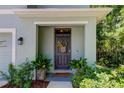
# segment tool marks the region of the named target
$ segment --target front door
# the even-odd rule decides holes
[[[71,58],[71,28],[55,28],[55,69],[69,69],[68,63],[70,62]]]

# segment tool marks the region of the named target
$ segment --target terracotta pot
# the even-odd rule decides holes
[[[37,80],[45,80],[46,76],[46,69],[40,70],[42,69],[38,70],[37,71]]]

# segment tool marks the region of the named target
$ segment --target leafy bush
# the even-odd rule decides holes
[[[110,68],[99,66],[98,66],[95,68],[93,68],[89,66],[86,64],[81,68],[79,69],[81,70],[77,70],[77,72],[73,75],[72,80],[73,87],[79,88],[77,87],[84,88],[124,88],[124,67],[122,64],[120,67],[116,68]]]
[[[92,79],[90,79],[90,84],[89,81],[86,81],[86,78],[82,79],[82,82],[81,80],[80,86],[81,88],[85,87],[92,88],[120,88],[124,87],[124,78],[122,76],[124,76],[124,72],[121,71],[123,71],[124,71],[124,68],[123,70],[121,69],[120,68],[122,67],[117,68],[120,69],[121,70],[114,69],[110,69],[106,68],[108,69],[103,68],[105,69],[97,67],[96,71],[94,72],[96,75],[97,79],[96,80]],[[120,71],[121,72],[121,76],[120,73]],[[88,83],[88,87],[87,85]]]
[[[92,78],[96,79],[96,77],[94,73],[93,73],[95,69],[90,67],[90,66],[87,65],[86,59],[79,58],[81,59],[77,60],[72,60],[70,64],[69,64],[71,68],[77,69],[77,72],[73,75],[72,79],[72,83],[73,87],[79,87],[79,84],[83,78]]]
[[[71,62],[69,64],[70,68],[73,69],[78,69],[78,70],[83,68],[87,63],[86,62],[87,59],[80,58],[79,60],[73,59],[75,60],[71,60]]]
[[[99,59],[103,58],[108,61],[108,62],[104,64],[104,62],[102,63],[100,63],[101,64],[105,65],[109,67],[116,66],[116,67],[120,65],[120,64],[124,64],[124,25],[123,27],[124,21],[124,17],[123,19],[124,12],[124,8],[123,6],[119,6],[117,5],[115,6],[96,6],[99,7],[110,7],[112,8],[112,12],[107,15],[106,18],[97,24],[97,52],[96,50],[97,54],[97,60],[101,60]],[[99,62],[103,62],[102,61],[98,61],[98,63],[99,65]],[[116,25],[120,24],[119,25],[119,26]]]
[[[1,75],[4,79],[8,80],[9,83],[13,85],[14,85],[15,78],[16,72],[17,74],[15,67],[11,64],[9,64],[8,67],[8,73],[3,73],[5,72],[0,71],[0,77]]]
[[[76,72],[71,79],[72,81],[72,83],[73,87],[78,88],[81,81],[82,81],[83,77],[82,78],[82,73],[78,72],[80,73]]]
[[[99,73],[101,74],[97,74],[98,79],[97,80],[86,78],[83,79],[80,84],[80,88],[120,88],[124,87],[124,81],[118,82],[118,78],[117,80],[114,76],[113,78],[113,75],[108,74],[104,73]]]
[[[110,63],[109,62],[108,60],[104,58],[100,58],[97,62],[98,65],[105,66]]]
[[[49,59],[45,56],[41,55],[37,57],[36,60],[32,61],[33,66],[38,70],[41,69],[45,69],[49,70],[51,65],[50,63],[51,59]]]
[[[19,66],[17,69],[17,74],[15,78],[16,78],[15,82],[16,86],[23,87],[31,87],[32,80],[33,76],[33,71],[34,69],[31,63],[32,62],[28,63],[30,62],[25,62],[27,63],[24,63],[20,65]]]
[[[1,76],[2,75],[4,79],[8,80],[10,84],[16,87],[25,88],[31,87],[32,80],[33,76],[33,71],[34,69],[31,63],[31,61],[30,63],[27,59],[26,62],[20,65],[19,65],[16,67],[11,64],[10,63],[8,73],[10,74],[7,74],[3,72],[1,72]]]
[[[111,57],[107,57],[109,58],[100,58],[96,63],[98,64],[96,65],[105,66],[110,68],[114,67],[115,68],[119,67],[119,64],[121,63],[117,63],[112,60],[116,60],[115,59],[111,59]],[[113,56],[112,54],[111,56]],[[110,55],[109,54],[109,56],[110,56]],[[108,59],[109,59],[109,60],[108,61]]]
[[[96,86],[96,81],[92,79],[86,78],[84,78],[81,82],[80,84],[79,82],[80,86],[79,84],[80,88],[95,88]]]

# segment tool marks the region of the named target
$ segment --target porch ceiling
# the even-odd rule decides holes
[[[110,11],[111,13],[112,8],[82,8],[78,9],[18,9],[4,10],[0,10],[0,14],[15,14],[21,17],[25,18],[38,17],[52,18],[56,17],[54,18],[59,17],[95,17],[97,18],[97,22],[104,18]]]

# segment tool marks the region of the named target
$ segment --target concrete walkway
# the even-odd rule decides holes
[[[59,76],[49,75],[46,80],[49,81],[50,81],[48,87],[46,88],[72,88],[71,77],[72,76]]]
[[[3,80],[1,77],[0,79],[0,87],[1,87],[7,84],[8,82],[9,81]]]
[[[72,86],[71,82],[67,81],[50,81],[50,82],[47,88],[72,88]]]

